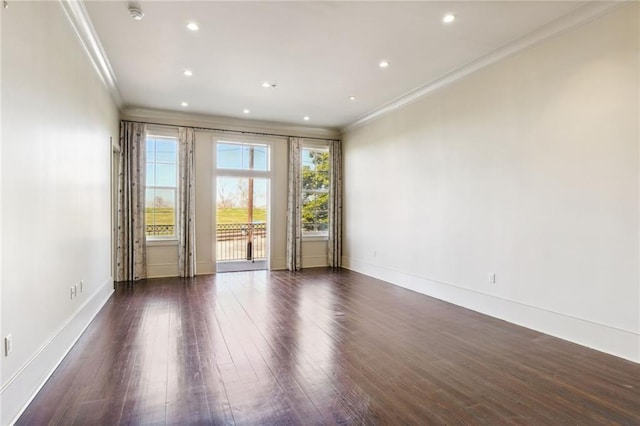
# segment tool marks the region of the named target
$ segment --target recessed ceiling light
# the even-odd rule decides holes
[[[184,74],[184,75],[189,77],[193,75],[192,71],[187,69],[188,70],[185,70],[183,74]]]
[[[308,116],[304,116],[304,118],[302,118],[306,121],[309,121],[310,119],[310,117]]]
[[[352,96],[354,95],[350,96],[349,95],[349,99],[350,101],[354,101],[356,100],[356,96]]]
[[[199,29],[199,25],[197,23],[193,22],[189,22],[187,25],[187,28],[192,31],[198,31]]]
[[[182,103],[181,101],[181,106],[186,107],[188,106],[188,103],[184,101]]]
[[[443,18],[443,22],[445,23],[449,23],[453,22],[456,18],[455,15],[451,14],[446,14]]]
[[[383,60],[379,63],[379,67],[383,68],[387,68],[390,65],[388,61],[387,60]]]
[[[277,86],[277,84],[268,82],[263,82],[261,86],[265,88],[276,88]]]
[[[138,21],[142,20],[144,16],[144,12],[139,8],[134,6],[130,6],[128,10],[132,19]]]
[[[243,112],[245,114],[249,114],[250,112],[250,110],[248,109],[244,109]]]

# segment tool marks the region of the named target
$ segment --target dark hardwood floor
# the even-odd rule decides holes
[[[190,279],[162,279],[143,281],[131,287],[121,285],[19,420],[18,424],[75,424],[82,425],[157,424],[498,424],[561,425],[640,424],[640,365],[629,362],[464,309],[352,272],[344,270],[313,269],[296,273],[259,271],[221,274]]]

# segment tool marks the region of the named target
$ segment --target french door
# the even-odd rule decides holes
[[[269,249],[268,238],[270,180],[269,175],[269,149],[267,145],[218,141],[216,149],[216,229],[215,237],[217,272],[268,269],[268,253]]]

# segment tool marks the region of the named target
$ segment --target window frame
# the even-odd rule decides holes
[[[174,223],[174,230],[173,235],[159,235],[155,236],[146,234],[146,220],[145,223],[145,239],[148,245],[176,245],[178,241],[177,224],[178,217],[179,189],[180,185],[179,178],[179,142],[177,129],[151,126],[147,130],[145,137],[145,153],[146,155],[147,141],[150,138],[171,139],[175,142],[176,152],[176,183],[175,187],[171,186],[147,185],[146,178],[146,167],[149,163],[148,159],[145,155],[145,213],[146,216],[146,196],[148,188],[171,190],[175,190]],[[152,164],[159,164],[154,161]]]
[[[329,147],[329,142],[315,141],[309,141],[305,140],[302,144],[300,156],[302,158],[304,150],[309,150],[321,152],[325,152],[329,154],[329,180],[331,179],[331,155]],[[325,231],[305,231],[303,227],[302,216],[301,214],[301,220],[299,226],[301,227],[302,241],[328,241],[329,233],[328,229]],[[329,182],[329,186],[326,191],[310,191],[304,189],[302,180],[303,166],[302,160],[301,159],[300,169],[300,207],[303,208],[304,195],[307,193],[326,193],[330,195],[331,188],[330,190],[331,183]],[[327,204],[327,215],[329,212]],[[328,221],[330,221],[331,217],[328,217]]]

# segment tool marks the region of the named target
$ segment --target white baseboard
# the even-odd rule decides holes
[[[464,288],[453,284],[440,282],[349,257],[343,256],[343,268],[355,271],[390,283],[411,290],[469,309],[575,343],[629,360],[640,363],[640,333],[621,329],[570,316]]]
[[[270,266],[270,270],[285,270],[287,269],[286,264],[286,258],[284,257],[272,257],[271,259]]]
[[[0,424],[5,425],[14,423],[24,411],[88,326],[113,293],[113,279],[109,278],[104,282],[94,295],[83,304],[67,322],[63,324],[3,386],[0,390],[1,411]]]
[[[196,262],[196,275],[208,275],[215,274],[216,272],[216,264],[215,262],[207,261]]]

